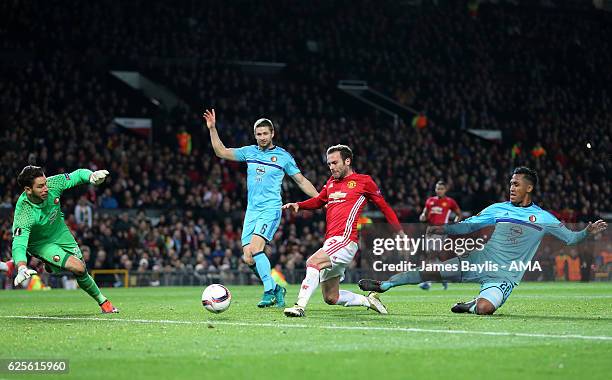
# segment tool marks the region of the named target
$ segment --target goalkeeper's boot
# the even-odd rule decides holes
[[[274,290],[270,290],[265,292],[264,293],[261,300],[257,305],[257,307],[262,308],[269,307],[273,306],[276,302],[276,299]]]
[[[277,284],[275,289],[274,292],[276,300],[276,307],[280,308],[285,307],[285,297],[287,290],[283,287]]]
[[[296,304],[294,306],[289,308],[285,308],[284,311],[285,316],[290,317],[305,317],[305,312],[304,308]]]
[[[388,312],[384,304],[380,301],[379,294],[374,292],[370,292],[367,297],[368,301],[369,301],[370,305],[368,308],[373,310],[381,314],[388,314]]]
[[[119,313],[119,310],[115,307],[112,304],[108,299],[101,304],[100,305],[102,313],[105,314]]]
[[[470,310],[476,305],[477,299],[467,302],[460,302],[455,304],[450,310],[454,313],[470,313]]]
[[[448,288],[448,281],[443,281],[442,284],[444,290],[447,290]]]
[[[379,293],[383,293],[389,289],[383,289],[381,281],[368,279],[361,279],[358,283],[359,288],[363,291],[374,292]]]

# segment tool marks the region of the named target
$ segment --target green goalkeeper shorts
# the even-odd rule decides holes
[[[33,256],[45,262],[52,271],[54,273],[60,273],[65,271],[65,266],[67,261],[70,256],[73,256],[80,260],[84,259],[82,253],[76,242],[68,230],[67,233],[62,234],[62,238],[52,243],[48,243],[28,248],[28,252]]]

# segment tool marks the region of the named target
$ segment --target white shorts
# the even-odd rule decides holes
[[[344,278],[345,270],[353,259],[359,247],[355,241],[347,240],[341,236],[335,236],[329,238],[324,242],[323,249],[326,254],[328,254],[332,263],[332,267],[324,269],[320,271],[320,282],[322,282],[339,276],[341,282]]]

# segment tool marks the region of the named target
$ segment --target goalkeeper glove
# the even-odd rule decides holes
[[[14,286],[18,286],[33,275],[38,273],[35,270],[27,268],[24,264],[18,268],[18,273],[14,280]]]
[[[107,170],[100,170],[96,171],[91,174],[89,179],[91,183],[95,185],[99,185],[102,184],[109,173]]]

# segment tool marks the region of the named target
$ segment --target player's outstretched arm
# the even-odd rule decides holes
[[[367,183],[366,181],[365,191],[366,189],[366,197],[376,205],[385,217],[388,223],[393,227],[395,231],[399,232],[403,232],[401,225],[397,216],[393,210],[386,201],[382,195],[378,187],[374,181],[370,177]]]
[[[292,178],[301,190],[306,194],[311,197],[316,197],[320,194],[319,193],[309,180],[304,176],[300,173],[293,175]]]
[[[216,115],[214,109],[210,110],[207,109],[204,113],[203,116],[206,125],[210,133],[211,143],[215,152],[216,156],[220,158],[234,161],[238,161],[232,149],[229,149],[225,147],[218,134],[216,127]]]
[[[103,183],[108,175],[109,175],[109,171],[105,170],[98,170],[93,172],[92,172],[90,176],[89,177],[89,182],[97,186]]]
[[[595,235],[603,231],[607,228],[607,224],[605,221],[601,220],[588,224],[586,228],[580,231],[573,231],[568,229],[565,225],[555,218],[553,223],[546,223],[545,228],[546,232],[551,234],[564,242],[568,245],[576,245],[588,237],[588,235]]]
[[[439,226],[432,226],[428,227],[427,232],[433,234],[448,234],[452,235],[472,233],[485,227],[496,223],[496,214],[498,211],[499,204],[493,204],[484,209],[476,215],[463,220],[458,223]]]
[[[49,188],[57,189],[62,192],[73,187],[88,183],[99,185],[104,182],[109,174],[108,170],[98,170],[93,172],[88,169],[78,169],[70,173],[65,173],[52,176],[48,178],[48,184]]]
[[[298,204],[299,203],[288,203],[282,206],[283,211],[284,210],[287,209],[291,209],[292,211],[296,213],[298,212],[300,208]]]
[[[607,223],[603,220],[600,219],[595,222],[589,222],[586,228],[587,233],[590,235],[595,235],[603,231],[608,227]]]
[[[295,203],[299,209],[310,210],[318,209],[326,205],[328,200],[327,195],[327,184],[322,189],[316,196],[304,201],[299,202]],[[291,204],[285,205],[289,207]]]
[[[14,286],[16,287],[22,284],[25,280],[29,278],[33,275],[37,274],[38,273],[34,270],[26,267],[25,263],[19,263],[22,265],[18,265],[18,269],[17,274],[14,280]]]
[[[26,251],[28,244],[30,232],[32,227],[35,223],[35,220],[31,208],[25,207],[23,209],[19,202],[16,207],[12,229],[13,229],[12,254],[13,261],[18,270],[14,282],[15,287],[19,285],[32,275],[37,273],[34,270],[27,268],[27,260]]]

